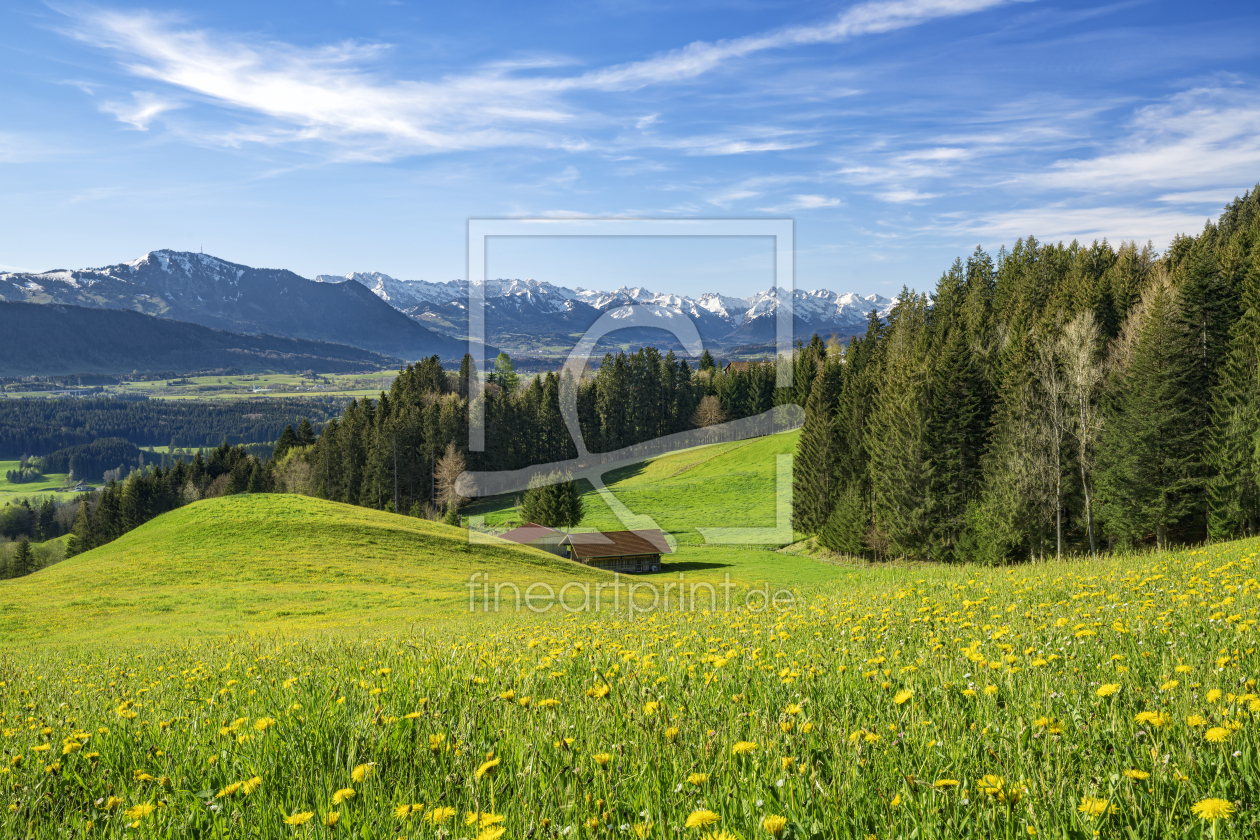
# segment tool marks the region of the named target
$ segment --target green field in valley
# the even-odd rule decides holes
[[[390,371],[350,374],[320,374],[314,379],[297,374],[245,374],[229,376],[206,376],[130,382],[106,386],[103,391],[107,395],[142,395],[154,399],[228,399],[308,396],[378,397],[380,392],[388,390],[398,372]],[[5,394],[10,397],[36,397],[46,395],[45,391],[21,391],[18,386],[9,386]]]
[[[20,460],[4,461],[0,460],[0,506],[24,498],[30,498],[33,504],[36,499],[41,501],[46,496],[65,486],[67,474],[57,474],[45,475],[41,480],[18,483],[8,481],[6,474],[19,468]],[[69,497],[69,493],[59,493],[58,497]]]

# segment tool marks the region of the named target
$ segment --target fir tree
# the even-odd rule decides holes
[[[17,577],[26,575],[33,571],[33,561],[32,552],[29,539],[24,536],[18,540],[12,562],[13,575]]]
[[[1241,304],[1242,314],[1232,327],[1228,352],[1225,358],[1213,404],[1213,421],[1209,451],[1209,459],[1212,475],[1208,486],[1210,535],[1216,540],[1260,533],[1260,241],[1251,252],[1251,266],[1244,279]]]
[[[818,535],[818,543],[830,551],[853,555],[860,555],[864,548],[864,540],[868,519],[859,491],[855,488],[850,487],[841,489],[836,495],[834,504],[825,524]]]
[[[309,419],[303,417],[296,432],[296,438],[295,445],[304,447],[314,445],[316,441],[316,436]]]
[[[818,533],[826,523],[830,515],[836,489],[838,445],[836,415],[836,406],[840,381],[840,368],[837,362],[826,365],[814,383],[806,409],[806,418],[800,434],[797,451],[793,461],[793,528],[812,535]]]
[[[286,425],[275,445],[272,457],[277,460],[281,459],[290,449],[297,445],[298,438],[291,425]]]
[[[1168,545],[1171,530],[1193,510],[1198,463],[1195,395],[1190,385],[1193,376],[1192,355],[1181,326],[1175,291],[1165,276],[1154,281],[1120,337],[1131,346],[1131,356],[1116,374],[1110,416],[1104,441],[1105,464],[1100,479],[1099,495],[1109,532],[1126,543],[1153,536],[1158,548]]]

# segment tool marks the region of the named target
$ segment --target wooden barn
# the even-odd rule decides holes
[[[526,545],[561,556],[566,556],[566,550],[561,544],[565,536],[563,532],[544,526],[528,523],[500,535],[501,538],[523,545]]]
[[[661,568],[661,556],[673,552],[660,529],[647,530],[581,533],[571,534],[561,541],[561,546],[567,546],[570,559],[597,568],[620,573],[636,573],[659,572]]]

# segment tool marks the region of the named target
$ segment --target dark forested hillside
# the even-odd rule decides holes
[[[906,290],[885,323],[872,322],[865,336],[852,340],[841,361],[824,367],[833,394],[810,402],[796,466],[796,525],[837,550],[940,560],[973,559],[995,562],[1120,546],[1192,543],[1258,533],[1260,524],[1260,194],[1254,191],[1235,201],[1197,236],[1179,236],[1163,256],[1133,244],[1043,244],[1030,237],[991,257],[979,249],[944,272],[931,297]]]
[[[319,372],[340,372],[396,365],[395,358],[345,345],[267,335],[243,335],[181,321],[174,321],[126,310],[90,308],[50,304],[42,305],[0,301],[0,332],[5,338],[5,350],[0,355],[0,376],[61,375],[79,373],[128,373],[132,371],[187,371],[210,368],[237,368],[251,372],[298,372],[310,369]]]
[[[276,440],[286,425],[297,426],[304,417],[317,425],[340,412],[345,403],[344,398],[285,398],[224,402],[170,401],[127,401],[105,397],[78,399],[52,398],[0,399],[0,459],[17,459],[24,455],[46,455],[63,448],[86,444],[102,438],[122,438],[137,446],[160,446],[172,444],[187,448],[214,446],[226,441],[233,444]]]

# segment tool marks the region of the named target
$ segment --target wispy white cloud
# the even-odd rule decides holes
[[[571,93],[614,92],[689,80],[760,52],[849,40],[1004,5],[1011,0],[872,0],[851,7],[828,21],[715,42],[698,42],[639,61],[571,74],[528,72],[541,68],[553,70],[564,62],[552,58],[487,65],[468,73],[424,81],[387,79],[367,68],[388,46],[348,42],[311,49],[275,42],[266,43],[191,27],[179,19],[145,12],[93,11],[78,14],[72,33],[82,41],[117,52],[125,68],[134,75],[165,84],[206,101],[270,120],[273,124],[208,133],[228,144],[320,141],[337,145],[345,156],[378,159],[451,150],[540,146],[587,151],[594,143],[580,129],[608,121],[570,102]],[[685,154],[726,155],[800,148],[801,142],[752,137],[700,138],[675,146]],[[108,103],[105,108],[136,128],[144,128],[172,102],[137,95],[135,104]],[[651,125],[655,115],[638,120],[640,131]],[[621,137],[615,143],[634,144]]]
[[[1102,191],[1141,192],[1190,189],[1201,196],[1205,187],[1237,187],[1260,172],[1260,95],[1250,88],[1222,87],[1208,88],[1200,87],[1176,94],[1165,101],[1141,108],[1130,121],[1129,130],[1095,157],[1060,160],[1047,169],[1020,179],[1040,187],[1095,193]]]
[[[939,193],[926,193],[910,188],[898,188],[875,193],[875,197],[885,202],[896,203],[923,202],[938,197]]]
[[[817,210],[829,207],[838,207],[845,202],[827,195],[789,195],[785,203],[773,207],[761,208],[764,213],[790,213],[794,210]]]
[[[1058,241],[1108,239],[1113,242],[1135,240],[1140,242],[1153,241],[1157,247],[1165,247],[1177,234],[1198,233],[1209,218],[1209,214],[1183,210],[1119,205],[1075,205],[1065,202],[1058,202],[1044,207],[983,213],[968,219],[956,213],[946,217],[949,221],[941,229],[956,234],[974,234],[982,236],[994,243],[1008,242],[1031,234],[1044,241]]]
[[[183,107],[179,101],[146,91],[132,92],[132,101],[116,100],[106,101],[101,104],[102,110],[115,116],[119,121],[130,125],[134,128],[142,131],[147,130],[153,119],[163,112]]]

